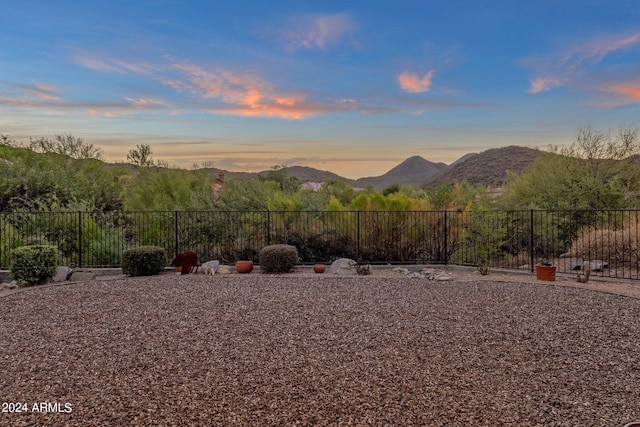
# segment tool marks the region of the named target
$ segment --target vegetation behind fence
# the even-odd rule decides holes
[[[123,251],[141,245],[159,245],[171,255],[189,250],[197,253],[201,262],[216,258],[224,263],[232,263],[239,259],[257,259],[259,250],[267,244],[284,243],[296,246],[302,263],[329,262],[342,256],[373,264],[450,264],[531,270],[536,262],[547,259],[556,264],[560,273],[567,273],[582,261],[600,260],[608,265],[600,275],[637,279],[639,275],[639,228],[640,210],[622,210],[545,211],[539,210],[496,211],[218,211],[56,212],[19,212],[0,214],[0,268],[8,268],[11,263],[11,249],[32,244],[50,244],[59,247],[61,264],[77,267],[116,267],[121,265]]]

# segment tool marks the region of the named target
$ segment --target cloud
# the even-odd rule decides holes
[[[270,85],[258,77],[247,74],[237,74],[223,70],[207,70],[200,66],[189,63],[176,63],[173,67],[182,73],[182,78],[163,81],[165,84],[179,91],[187,91],[200,98],[218,101],[224,105],[213,105],[204,107],[206,111],[219,114],[230,114],[248,117],[275,117],[299,120],[320,113],[322,109],[307,101],[305,94],[286,94],[276,90]]]
[[[61,90],[53,85],[46,84],[42,83],[35,82],[31,84],[16,84],[13,86],[24,92],[27,97],[34,97],[38,99],[49,100],[57,100],[61,99],[60,96]]]
[[[414,93],[420,93],[429,91],[430,87],[432,83],[432,78],[434,73],[433,69],[420,78],[417,73],[411,72],[405,72],[401,73],[398,77],[398,81],[402,89],[407,92]]]
[[[350,38],[357,28],[352,18],[346,14],[310,14],[308,15],[299,15],[293,16],[286,20],[283,30],[279,30],[279,37],[284,40],[287,45],[287,50],[291,51],[304,50],[321,50],[326,51],[342,42],[346,38]]]
[[[79,65],[105,73],[129,74],[153,81],[174,91],[170,96],[171,103],[164,101],[158,96],[130,96],[124,99],[129,101],[128,109],[121,108],[105,113],[98,107],[91,109],[92,115],[101,113],[111,116],[155,108],[172,108],[174,112],[182,113],[195,110],[212,114],[246,117],[261,117],[300,120],[321,115],[343,112],[359,112],[363,114],[377,114],[404,111],[404,107],[383,101],[358,100],[347,97],[332,99],[314,99],[311,93],[300,90],[279,88],[253,72],[241,72],[220,67],[208,67],[188,61],[181,61],[172,56],[163,56],[160,62],[153,64],[118,59],[103,55],[98,59],[86,54],[74,57]],[[422,76],[409,72],[402,73],[398,78],[401,86],[405,91],[416,93],[429,91],[434,71],[430,71]],[[425,112],[426,108],[460,106],[447,103],[429,102],[427,106],[423,105],[419,106],[419,112]]]
[[[98,54],[94,52],[88,52],[80,50],[76,50],[73,56],[73,61],[82,67],[102,72],[113,72],[122,74],[129,73],[133,73],[143,75],[151,75],[158,70],[158,67],[153,66],[145,62],[139,61],[128,61],[111,57],[106,54]]]
[[[615,94],[632,101],[640,101],[640,80],[639,82],[631,83],[614,84],[609,87],[609,91]]]
[[[106,117],[112,117],[143,112],[156,111],[165,109],[170,106],[166,102],[150,99],[146,99],[142,98],[134,99],[127,98],[122,101],[98,101],[100,102],[66,100],[62,98],[52,98],[28,99],[21,97],[14,98],[6,97],[0,97],[0,105],[30,109],[36,109],[47,114],[74,113],[83,112],[92,115],[102,115]]]
[[[533,80],[530,84],[530,88],[527,92],[534,94],[550,90],[554,88],[562,85],[562,82],[556,77],[541,77]]]
[[[534,94],[550,90],[554,88],[568,85],[592,87],[593,73],[596,68],[601,66],[605,59],[615,53],[619,53],[640,44],[640,32],[621,36],[600,36],[583,43],[566,47],[556,52],[552,52],[545,56],[530,57],[524,60],[525,65],[533,69],[535,75],[530,81],[528,92]]]

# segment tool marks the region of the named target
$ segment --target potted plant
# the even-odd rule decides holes
[[[236,271],[239,273],[249,273],[252,271],[253,267],[253,261],[251,260],[240,260],[235,263]]]
[[[315,273],[324,273],[326,266],[323,264],[317,263],[319,264],[314,264],[313,269]]]
[[[551,281],[555,281],[556,269],[557,267],[553,265],[546,259],[540,263],[535,265],[536,273],[536,277],[538,280]]]

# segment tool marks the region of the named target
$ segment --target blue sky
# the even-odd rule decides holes
[[[307,165],[353,178],[382,174],[413,154],[438,162],[450,163],[467,153],[510,145],[541,147],[570,144],[579,128],[588,125],[603,131],[640,124],[640,4],[637,0],[437,1],[195,1],[43,1],[15,0],[0,5],[0,132],[20,141],[69,133],[102,148],[108,161],[125,161],[128,150],[139,144],[150,144],[155,158],[183,167],[206,162],[227,170],[256,171],[279,165]]]

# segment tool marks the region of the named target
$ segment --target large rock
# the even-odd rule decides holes
[[[58,265],[56,274],[53,278],[54,282],[62,282],[68,280],[71,275],[72,275],[73,271],[74,270],[69,267],[65,266],[59,266]]]
[[[336,274],[347,275],[351,275],[356,274],[356,263],[354,260],[346,258],[340,258],[333,262],[329,268],[329,273]]]
[[[590,269],[591,271],[595,271],[597,272],[603,270],[604,268],[608,268],[608,263],[604,261],[600,260],[592,260],[584,264],[584,269]]]
[[[197,269],[197,274],[214,275],[218,269],[219,267],[219,261],[217,260],[212,260],[210,261],[205,262]]]

